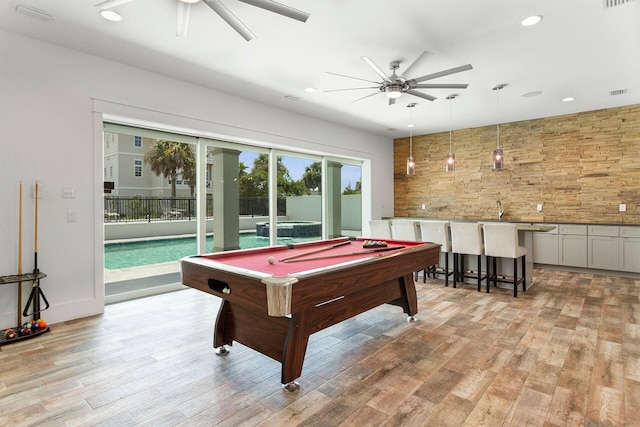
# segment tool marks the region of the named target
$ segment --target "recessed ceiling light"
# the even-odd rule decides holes
[[[561,100],[564,102],[571,102],[575,100],[575,98],[573,97],[566,97]]]
[[[186,3],[193,4],[198,2],[200,0],[180,0],[181,2]]]
[[[542,94],[542,91],[530,91],[532,92],[528,92],[521,95],[521,97],[534,97],[539,95]]]
[[[305,89],[305,92],[309,93],[313,93],[317,91],[317,89],[313,87],[309,87]]]
[[[119,14],[111,10],[104,10],[100,11],[100,13],[103,18],[110,21],[117,22],[122,20],[122,16]]]
[[[540,15],[535,15],[525,18],[522,22],[521,20],[521,25],[524,26],[532,26],[537,24],[541,21],[543,17]]]

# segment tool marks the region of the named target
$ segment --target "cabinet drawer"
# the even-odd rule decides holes
[[[623,237],[628,238],[626,237],[640,238],[640,227],[623,227],[619,227],[620,238],[621,237]]]
[[[588,226],[584,225],[561,224],[559,227],[559,234],[570,235],[582,235],[586,236],[587,234],[587,227]]]
[[[619,226],[609,226],[593,225],[589,225],[588,228],[588,236],[598,236],[619,237]]]
[[[546,232],[534,232],[537,233],[552,234],[557,235],[558,233],[558,226],[557,224],[541,223],[535,223],[532,225],[537,226],[552,226],[556,228]]]

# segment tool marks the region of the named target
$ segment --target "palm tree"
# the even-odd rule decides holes
[[[157,175],[162,175],[166,178],[170,178],[171,186],[171,197],[175,200],[176,194],[176,179],[179,172],[189,177],[194,176],[193,171],[195,163],[195,156],[191,146],[187,143],[163,140],[157,140],[153,145],[150,150],[145,153],[144,159],[145,163],[149,164],[152,171]]]

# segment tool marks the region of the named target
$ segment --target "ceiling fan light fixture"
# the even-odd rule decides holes
[[[190,4],[194,4],[199,2],[201,0],[178,0],[184,3]]]
[[[385,89],[386,96],[389,98],[399,98],[402,94],[402,86],[394,84],[387,86]]]

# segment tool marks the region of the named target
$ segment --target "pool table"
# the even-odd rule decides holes
[[[400,306],[411,319],[417,312],[417,300],[413,273],[439,262],[440,245],[421,242],[386,240],[387,247],[371,248],[365,246],[365,239],[340,238],[328,240],[192,256],[181,259],[182,284],[223,298],[217,317],[213,339],[217,354],[224,355],[234,340],[282,363],[281,381],[285,390],[294,391],[299,387],[296,380],[301,374],[309,336],[314,333],[385,303]]]

